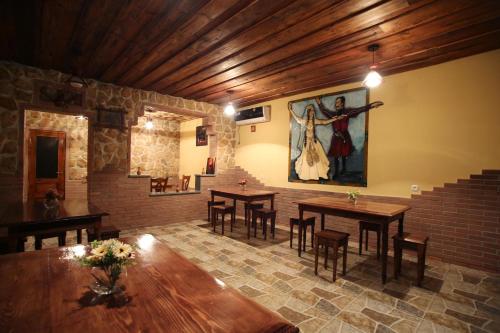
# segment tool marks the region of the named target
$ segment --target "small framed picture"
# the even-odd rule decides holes
[[[196,146],[205,146],[208,144],[207,127],[205,126],[197,126],[196,129]]]
[[[216,158],[211,158],[210,156],[207,160],[206,170],[206,174],[215,174],[215,170]]]

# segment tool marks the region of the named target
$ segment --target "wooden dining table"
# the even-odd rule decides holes
[[[215,196],[221,197],[228,198],[233,200],[233,205],[236,209],[236,204],[237,200],[242,201],[248,203],[255,201],[270,200],[270,208],[274,210],[274,203],[275,195],[280,193],[279,192],[263,190],[253,189],[244,189],[240,187],[222,187],[220,188],[214,188],[210,189],[211,193],[211,200],[214,201]],[[247,223],[247,238],[250,239],[251,223]]]
[[[325,230],[325,215],[328,215],[353,219],[373,222],[381,224],[382,234],[382,246],[381,263],[382,271],[381,275],[382,279],[382,283],[386,284],[387,276],[388,231],[390,222],[398,221],[398,234],[403,235],[404,214],[412,207],[406,205],[375,202],[362,199],[354,203],[346,199],[342,199],[330,197],[318,197],[297,201],[299,212],[299,220],[298,255],[301,257],[303,220],[304,212],[312,212],[321,214],[321,230]]]
[[[0,286],[0,332],[176,332],[300,332],[297,328],[278,315],[258,304],[209,274],[152,236],[146,235],[121,239],[126,243],[137,244],[135,264],[129,267],[117,283],[124,291],[115,295],[97,297],[88,287],[93,280],[89,268],[82,267],[72,259],[73,252],[80,253],[83,245],[65,248],[54,248],[0,256],[0,275],[2,279]]]
[[[43,233],[52,233],[93,228],[97,239],[100,239],[100,234],[102,217],[109,214],[92,204],[86,199],[68,199],[59,201],[59,206],[55,209],[47,209],[42,200],[36,200],[24,202],[17,202],[12,204],[7,207],[0,219],[0,228],[7,229],[7,234],[9,245],[9,252],[15,252],[19,239],[28,236],[34,236]]]

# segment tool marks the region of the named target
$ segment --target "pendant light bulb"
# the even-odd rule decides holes
[[[148,117],[146,122],[145,124],[145,128],[148,130],[150,130],[154,128],[154,125],[152,119],[149,117]]]
[[[377,87],[382,83],[383,79],[381,75],[373,68],[371,68],[370,72],[367,74],[363,82],[363,85],[369,88],[373,88]]]
[[[377,44],[373,44],[368,46],[368,50],[373,53],[372,54],[372,65],[370,66],[370,70],[363,81],[363,85],[369,88],[374,88],[379,86],[383,81],[383,79],[381,75],[375,70],[377,67],[375,63],[375,52],[379,49],[379,45]]]
[[[224,114],[227,116],[233,116],[235,113],[235,109],[232,103],[233,102],[229,102],[224,109]]]

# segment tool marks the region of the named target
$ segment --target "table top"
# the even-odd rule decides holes
[[[347,199],[342,199],[330,197],[317,197],[304,200],[295,201],[299,206],[302,205],[311,206],[320,208],[340,210],[348,212],[368,214],[372,215],[390,217],[400,214],[410,209],[411,207],[406,205],[375,202],[362,199],[358,199],[356,205]]]
[[[92,280],[89,268],[82,267],[65,257],[64,247],[0,256],[0,276],[4,277],[0,286],[0,331],[7,332],[84,332],[290,332],[299,332],[296,328],[281,317],[244,296],[209,274],[150,235],[143,235],[136,238],[125,238],[126,243],[138,242],[136,264],[127,268],[127,273],[119,281],[125,288],[125,293],[115,296],[98,298],[87,288]]]
[[[25,225],[31,223],[35,223],[56,221],[87,217],[91,217],[104,216],[109,214],[88,202],[88,200],[76,199],[59,200],[59,208],[55,211],[48,212],[43,203],[43,201],[35,201],[19,202],[9,205],[0,219],[0,227],[3,227],[19,225]]]
[[[240,187],[220,187],[218,188],[211,188],[210,191],[220,193],[239,196],[244,197],[251,197],[264,196],[278,194],[279,192],[247,188],[244,190]]]

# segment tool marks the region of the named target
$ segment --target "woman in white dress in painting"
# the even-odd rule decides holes
[[[327,119],[316,119],[314,107],[311,103],[305,107],[307,118],[302,118],[297,116],[292,109],[291,102],[288,106],[291,114],[297,123],[305,127],[305,137],[302,149],[300,155],[295,162],[295,170],[300,180],[318,180],[321,178],[328,179],[329,161],[321,144],[316,137],[315,130],[315,125],[327,125],[346,117],[346,115],[337,116]]]

